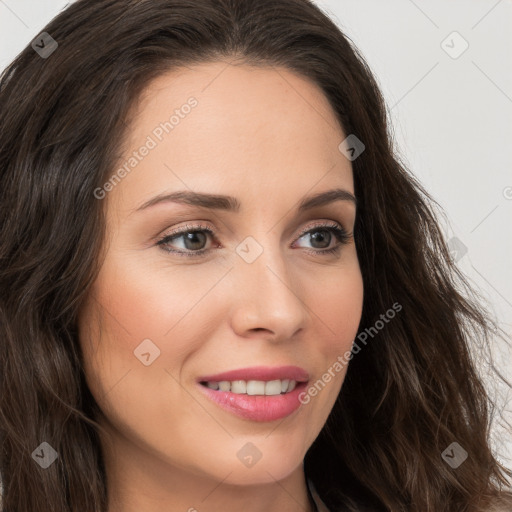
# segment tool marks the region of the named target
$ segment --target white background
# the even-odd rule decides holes
[[[504,330],[510,334],[512,323],[512,68],[512,0],[430,0],[315,0],[362,52],[377,78],[387,103],[396,139],[396,147],[412,171],[444,209],[450,222],[442,226],[448,239],[456,237],[468,250],[457,263],[489,304]],[[69,2],[53,0],[0,0],[0,69],[4,68]],[[497,424],[493,438],[499,458],[512,467],[512,435]],[[512,352],[500,344],[496,350],[496,362],[508,377],[512,379]],[[509,410],[505,416],[512,423],[512,392],[501,386],[497,388],[500,408]],[[468,48],[458,56],[467,43]]]

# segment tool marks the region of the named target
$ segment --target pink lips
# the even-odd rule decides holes
[[[241,380],[260,380],[265,381],[290,379],[298,382],[305,382],[309,380],[309,375],[307,371],[302,368],[295,366],[265,367],[261,366],[259,367],[252,367],[229,371],[214,375],[203,376],[197,379],[198,382],[216,381],[214,382]]]
[[[243,418],[253,421],[274,421],[285,417],[289,415],[300,407],[299,395],[305,388],[309,379],[309,375],[307,371],[297,366],[285,366],[273,367],[258,366],[260,367],[244,368],[202,377],[197,380],[200,390],[211,400],[224,409]],[[219,382],[225,380],[231,381],[238,380],[259,380],[267,381],[288,379],[298,381],[295,390],[277,395],[249,395],[211,389],[199,383],[202,382]]]

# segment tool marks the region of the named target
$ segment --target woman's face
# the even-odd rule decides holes
[[[337,149],[345,137],[325,97],[317,86],[283,68],[260,68],[215,62],[171,72],[152,82],[141,99],[113,178],[96,195],[107,206],[106,258],[80,318],[80,336],[88,385],[106,417],[105,423],[119,456],[138,463],[146,472],[158,462],[158,476],[175,467],[188,474],[236,484],[262,483],[282,479],[301,466],[304,456],[322,428],[336,400],[347,369],[334,366],[352,346],[362,313],[363,285],[352,233],[355,219],[354,188],[350,161]],[[178,193],[229,196],[234,199],[172,200],[164,196]],[[311,197],[337,189],[329,201],[308,201]],[[304,405],[298,398],[318,383]],[[335,233],[339,227],[349,235],[346,241]],[[240,370],[240,374],[224,376],[218,374]]]

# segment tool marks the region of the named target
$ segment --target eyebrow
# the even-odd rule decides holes
[[[144,203],[134,211],[139,211],[144,210],[158,204],[171,202],[192,205],[207,209],[220,210],[235,212],[239,211],[241,206],[240,202],[234,197],[230,196],[209,194],[189,191],[178,191],[167,194],[162,194],[154,197]],[[349,201],[356,205],[357,203],[355,196],[347,190],[338,188],[303,198],[300,203],[297,209],[299,213],[337,201]]]

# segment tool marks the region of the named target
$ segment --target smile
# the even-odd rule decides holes
[[[200,392],[222,409],[245,420],[263,422],[269,422],[284,418],[290,415],[303,405],[299,399],[300,393],[305,389],[310,378],[309,373],[303,368],[293,365],[268,367],[264,366],[241,368],[220,373],[200,376],[196,381]]]
[[[217,390],[234,393],[234,394],[259,395],[273,396],[287,393],[293,391],[298,383],[294,380],[288,379],[266,381],[258,380],[251,380],[247,381],[243,380],[225,381],[215,381],[201,382],[201,384],[213,390]]]

